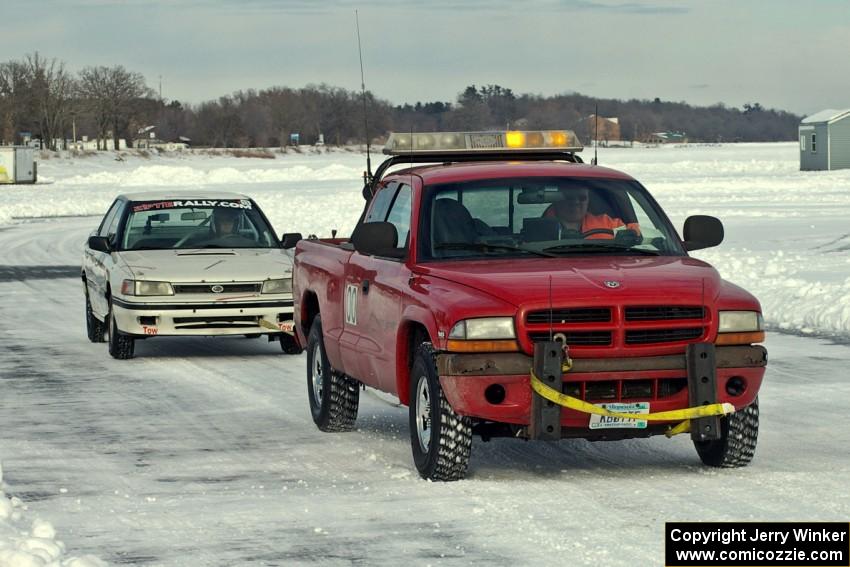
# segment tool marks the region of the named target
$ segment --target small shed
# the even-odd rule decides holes
[[[828,170],[850,168],[850,109],[839,110],[833,109],[827,109],[807,117],[803,119],[799,126],[800,160],[800,170]]]
[[[0,148],[0,184],[31,183],[35,183],[37,178],[35,155],[35,148],[23,146],[4,146]]]

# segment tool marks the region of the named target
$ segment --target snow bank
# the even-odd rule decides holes
[[[15,497],[7,497],[5,493],[6,488],[2,476],[2,465],[0,465],[0,566],[5,567],[105,567],[107,563],[94,556],[68,556],[63,543],[56,539],[56,531],[50,522],[36,518],[28,524],[25,518],[26,507],[21,500]]]

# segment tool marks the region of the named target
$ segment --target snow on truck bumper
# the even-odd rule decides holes
[[[460,354],[443,353],[437,356],[437,366],[443,391],[452,407],[458,414],[490,421],[526,426],[531,423],[532,393],[530,378],[533,358],[522,353]],[[572,369],[564,375],[564,393],[595,404],[624,404],[648,401],[652,413],[676,410],[690,407],[686,355],[652,357],[573,359]],[[740,409],[751,404],[759,391],[767,362],[767,351],[761,345],[716,347],[716,386],[718,403],[727,402]],[[565,408],[561,411],[561,426],[567,428],[580,428],[588,432],[589,418],[587,414]]]
[[[141,336],[192,336],[293,333],[293,301],[289,299],[254,301],[175,303],[151,302],[132,302],[113,298],[113,307],[118,328],[125,333]]]

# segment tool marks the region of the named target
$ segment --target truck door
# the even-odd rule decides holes
[[[351,263],[357,266],[361,277],[358,300],[358,316],[360,320],[360,332],[356,350],[361,354],[361,371],[365,382],[387,392],[396,394],[396,342],[402,303],[402,291],[408,284],[410,273],[402,257],[367,256],[357,253],[352,256]],[[384,220],[395,225],[398,235],[398,250],[406,249],[408,244],[411,210],[411,186],[399,183],[390,208]]]
[[[370,386],[377,387],[377,383],[365,360],[368,356],[374,356],[374,347],[367,352],[361,352],[358,345],[361,335],[368,333],[367,322],[370,316],[370,299],[376,295],[371,293],[371,288],[374,277],[371,257],[355,252],[349,258],[344,270],[344,286],[343,295],[344,325],[340,340],[340,353],[346,373]],[[391,182],[379,188],[372,201],[370,208],[363,223],[385,221],[398,189],[398,183]]]

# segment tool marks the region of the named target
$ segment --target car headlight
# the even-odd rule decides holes
[[[754,311],[719,311],[719,324],[718,333],[725,333],[756,332],[765,330],[762,314]]]
[[[122,295],[147,296],[167,296],[174,295],[173,288],[169,282],[144,281],[134,280],[123,280],[121,290]]]
[[[261,294],[269,294],[292,293],[292,282],[291,278],[285,278],[283,279],[270,279],[263,282]]]
[[[487,318],[470,319],[459,321],[452,329],[449,335],[449,339],[474,340],[515,339],[514,321],[512,317],[491,317]]]

